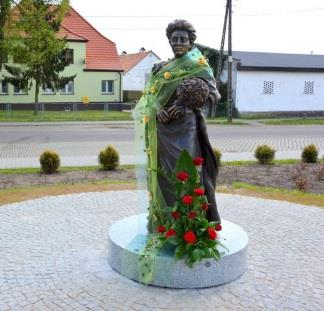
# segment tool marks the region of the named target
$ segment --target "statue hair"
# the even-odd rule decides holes
[[[177,19],[168,24],[168,25],[166,29],[166,35],[169,40],[170,40],[172,33],[176,30],[182,30],[188,32],[189,39],[191,44],[192,44],[195,42],[196,38],[196,31],[194,27],[191,23],[186,20],[178,19]]]

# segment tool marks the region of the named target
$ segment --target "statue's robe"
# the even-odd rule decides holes
[[[211,145],[208,137],[205,118],[201,109],[197,107],[193,110],[186,108],[186,113],[178,119],[171,120],[167,123],[157,122],[157,142],[158,148],[157,153],[159,166],[169,171],[174,171],[177,160],[182,150],[186,149],[190,153],[192,157],[202,157],[204,160],[200,177],[205,190],[209,205],[207,212],[207,220],[220,222],[220,217],[217,208],[215,197],[216,179],[218,172],[217,162]],[[158,174],[158,182],[163,195],[164,199],[168,206],[173,206],[175,200],[173,187],[164,176]],[[210,79],[204,78],[209,88],[209,97],[205,104],[206,106],[215,101],[219,98],[219,93],[216,87],[216,81],[212,76]],[[167,108],[171,106],[176,98],[176,93],[174,93],[165,107]]]

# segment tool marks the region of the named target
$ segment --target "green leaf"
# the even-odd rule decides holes
[[[183,171],[187,171],[190,176],[190,178],[194,178],[196,179],[198,175],[196,167],[193,163],[193,160],[191,156],[187,150],[183,150],[180,155],[176,163],[176,165],[175,172],[177,173]]]

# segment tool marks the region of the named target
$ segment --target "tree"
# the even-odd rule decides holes
[[[60,74],[68,64],[67,58],[63,56],[66,49],[66,40],[58,37],[60,26],[65,14],[69,8],[69,0],[56,1],[50,0],[22,0],[11,10],[11,17],[15,22],[6,28],[5,38],[6,43],[5,47],[9,54],[17,65],[4,65],[10,76],[5,76],[5,80],[10,83],[21,89],[30,89],[35,83],[35,94],[34,98],[35,106],[34,113],[37,114],[39,110],[39,105],[38,101],[40,88],[51,88],[57,90],[61,88],[76,76],[61,77]]]
[[[0,0],[0,71],[2,67],[2,64],[6,62],[6,54],[4,44],[4,29],[9,15],[10,7],[10,0]]]

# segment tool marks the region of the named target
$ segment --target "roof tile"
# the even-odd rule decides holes
[[[78,13],[71,6],[69,10],[62,23],[63,28],[67,31],[79,37],[81,37],[87,40],[86,45],[86,70],[92,70],[123,71],[123,69],[117,51],[115,43],[105,37],[101,34],[88,22]]]
[[[128,54],[124,54],[120,55],[120,58],[122,66],[125,72],[129,71],[132,68],[138,63],[151,53],[152,53],[157,57],[160,59],[154,52],[150,51],[143,51],[143,52]]]

